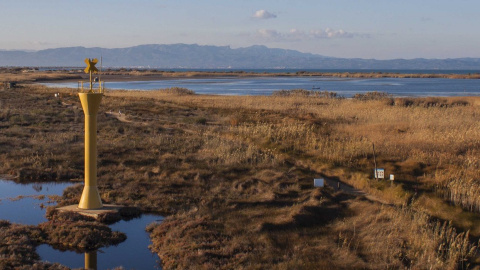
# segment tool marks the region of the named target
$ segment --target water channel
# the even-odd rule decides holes
[[[159,222],[164,218],[160,216],[144,214],[140,218],[136,218],[128,221],[120,221],[111,225],[110,228],[114,231],[121,231],[127,235],[127,240],[121,243],[117,246],[106,247],[87,255],[95,260],[98,269],[111,269],[121,266],[127,269],[161,269],[159,257],[148,249],[148,245],[151,244],[148,234],[145,230],[146,226],[153,222]],[[53,203],[48,196],[55,195],[61,195],[64,189],[74,184],[70,183],[39,183],[19,184],[12,181],[4,180],[0,180],[0,219],[7,220],[13,223],[31,225],[36,225],[47,221],[45,214],[45,208]],[[86,254],[73,251],[63,251],[57,250],[48,245],[44,244],[37,247],[37,252],[43,261],[57,262],[71,268],[83,268]]]

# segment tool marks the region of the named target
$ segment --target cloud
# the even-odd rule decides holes
[[[342,29],[338,30],[334,30],[329,28],[324,29],[326,30],[313,30],[309,33],[315,38],[351,38],[355,36],[355,34],[346,32]]]
[[[31,45],[42,46],[46,46],[53,45],[53,43],[41,41],[33,41],[29,42]]]
[[[278,17],[276,15],[265,10],[258,10],[258,12],[257,10],[253,16],[253,18],[260,19],[269,19]]]
[[[367,34],[352,33],[344,31],[343,29],[337,30],[327,28],[323,30],[312,30],[308,32],[296,29],[292,29],[287,32],[280,32],[275,30],[265,29],[259,29],[256,33],[256,37],[269,41],[279,42],[292,41],[312,40],[319,39],[335,39],[350,38],[359,37],[368,38],[371,36]]]
[[[29,48],[36,49],[40,49],[51,48],[59,45],[57,43],[53,43],[49,42],[34,40],[36,41],[28,41],[27,43],[29,46]]]
[[[260,39],[262,39],[268,41],[280,42],[285,41],[299,41],[304,39],[308,36],[302,31],[295,29],[293,29],[286,33],[279,32],[275,30],[265,29],[258,29],[255,36]]]
[[[282,34],[275,30],[264,29],[261,29],[257,30],[257,36],[266,39],[282,39]]]

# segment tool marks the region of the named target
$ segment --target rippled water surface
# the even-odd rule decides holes
[[[331,91],[345,97],[350,97],[357,93],[363,93],[373,91],[387,92],[393,95],[402,97],[409,96],[413,97],[432,96],[480,96],[480,80],[468,79],[413,78],[368,78],[364,79],[346,78],[299,77],[265,77],[263,78],[217,78],[195,79],[176,79],[153,81],[136,81],[114,82],[106,82],[106,89],[149,90],[173,87],[182,87],[190,89],[199,94],[232,95],[271,95],[274,91],[295,89],[300,88],[310,90],[314,89],[318,91]],[[45,85],[57,87],[66,87],[77,88],[77,83],[46,83]]]

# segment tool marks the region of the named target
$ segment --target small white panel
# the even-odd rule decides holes
[[[314,179],[314,187],[324,187],[324,179]]]
[[[385,174],[384,173],[384,169],[376,169],[378,170],[374,171],[374,173],[376,177],[376,178],[380,179],[384,179]]]

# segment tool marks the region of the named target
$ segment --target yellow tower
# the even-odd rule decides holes
[[[97,251],[92,251],[88,252],[85,252],[84,258],[85,264],[85,269],[88,270],[97,270]]]
[[[79,96],[85,116],[85,183],[82,195],[79,203],[78,208],[83,209],[98,209],[103,207],[103,205],[97,187],[97,114],[103,95],[102,83],[99,81],[99,91],[95,92],[93,89],[92,73],[99,72],[95,66],[98,61],[97,59],[90,60],[88,58],[84,60],[87,64],[86,73],[90,73],[90,88],[88,92],[83,92],[83,83],[82,86],[82,92],[79,93]]]

